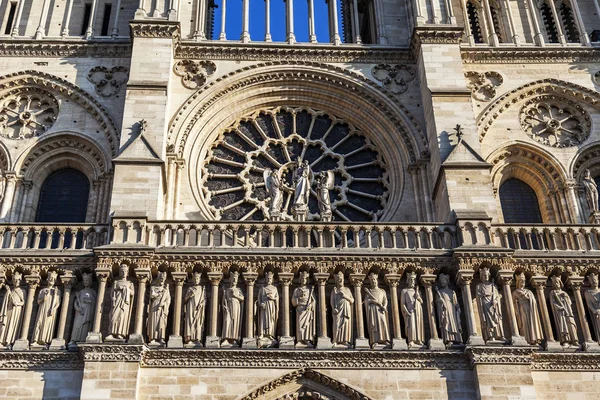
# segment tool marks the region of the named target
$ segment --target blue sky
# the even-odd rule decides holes
[[[263,41],[265,32],[265,0],[250,0],[250,35],[252,41]],[[227,40],[239,40],[241,34],[242,16],[242,0],[227,0],[226,25]],[[283,0],[271,0],[271,33],[273,41],[286,41],[286,16],[285,12],[286,4]],[[308,42],[308,0],[294,0],[294,30],[297,42]],[[328,6],[325,0],[314,0],[315,18],[315,28],[318,42],[329,42],[328,23]],[[215,0],[219,7],[215,9],[213,39],[218,39],[221,28],[221,20],[222,0]],[[341,15],[341,0],[338,0],[338,19],[340,35],[343,41]]]

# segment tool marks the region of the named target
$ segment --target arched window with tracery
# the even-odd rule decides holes
[[[50,175],[44,182],[41,189],[37,210],[36,218],[36,222],[57,222],[64,223],[85,222],[87,210],[90,187],[89,179],[78,170],[69,168],[59,170]]]
[[[573,11],[570,4],[563,1],[558,8],[558,10],[564,29],[564,31],[567,41],[571,43],[579,43],[579,32],[576,25],[574,17]]]
[[[500,187],[499,193],[500,197],[502,211],[505,223],[543,223],[538,200],[536,193],[527,183],[515,178],[511,178],[504,182]]]
[[[467,11],[471,34],[475,43],[484,43],[481,25],[481,11],[477,4],[470,0],[466,4],[466,9]]]
[[[546,32],[547,39],[549,43],[559,43],[557,26],[553,15],[551,6],[545,1],[540,4],[540,12],[542,19]]]

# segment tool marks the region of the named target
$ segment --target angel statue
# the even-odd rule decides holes
[[[298,161],[298,166],[294,173],[294,192],[293,211],[298,221],[305,221],[308,208],[308,203],[311,189],[310,174],[311,173],[308,161],[304,160],[305,161]]]
[[[281,180],[280,174],[279,170],[265,169],[263,173],[263,177],[268,194],[271,199],[269,210],[270,220],[278,220],[281,215],[281,211],[283,203],[283,192],[282,194],[283,186]]]
[[[319,205],[320,217],[321,221],[330,222],[332,217],[331,204],[329,190],[332,190],[334,187],[334,175],[333,171],[323,171],[318,174],[317,180],[317,197]]]

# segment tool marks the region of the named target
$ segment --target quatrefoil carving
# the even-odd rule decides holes
[[[102,66],[96,66],[89,71],[87,77],[88,80],[95,85],[95,90],[98,95],[105,97],[109,97],[116,94],[120,89],[121,85],[128,81],[129,76],[128,73],[129,71],[127,67],[119,66],[109,68]]]
[[[400,65],[378,64],[373,67],[371,71],[374,78],[383,83],[384,87],[393,93],[398,94],[406,92],[408,88],[408,83],[414,79],[416,75],[414,68],[406,65]]]
[[[489,101],[496,96],[496,88],[503,84],[503,78],[500,73],[493,71],[489,71],[482,73],[474,71],[465,72],[465,77],[467,81],[467,88],[471,90],[472,96],[475,99],[479,101]]]
[[[182,77],[182,83],[184,87],[194,90],[202,86],[207,81],[208,77],[216,71],[216,66],[213,62],[204,60],[199,61],[187,60],[179,60],[174,66],[174,73],[178,76]]]

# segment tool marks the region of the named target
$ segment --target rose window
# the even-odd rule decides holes
[[[307,220],[319,220],[319,207],[317,191],[318,176],[322,172],[329,172],[333,179],[333,188],[330,192],[332,219],[342,221],[375,221],[380,217],[387,203],[389,184],[385,161],[369,138],[345,121],[323,112],[305,108],[278,107],[268,110],[264,110],[242,119],[221,133],[210,149],[203,163],[204,171],[200,182],[205,202],[216,219],[231,220],[268,220],[270,199],[265,183],[265,175],[276,169],[280,175],[282,190],[282,214],[291,218],[294,198],[293,177],[300,164],[307,162],[310,167]]]
[[[544,145],[555,147],[569,147],[578,145],[584,141],[589,137],[591,129],[590,117],[582,107],[569,100],[558,100],[549,96],[542,96],[527,102],[521,111],[521,125],[531,138]]]
[[[14,139],[25,139],[40,135],[48,130],[54,123],[58,114],[58,102],[55,97],[48,93],[31,88],[25,88],[2,99],[0,104],[0,135],[7,138]]]

